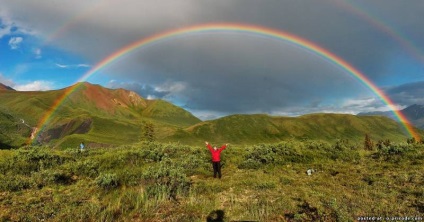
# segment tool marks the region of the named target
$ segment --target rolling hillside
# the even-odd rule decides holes
[[[390,118],[379,116],[359,116],[344,114],[311,114],[298,117],[279,117],[260,114],[254,115],[233,115],[214,120],[202,122],[187,128],[183,131],[179,131],[172,139],[184,142],[190,142],[206,140],[213,140],[219,143],[224,143],[228,142],[240,144],[268,142],[275,142],[290,139],[303,140],[307,139],[333,141],[339,139],[347,139],[357,141],[362,141],[365,134],[369,134],[373,140],[379,140],[388,139],[396,141],[404,141],[408,138],[400,124]]]
[[[30,135],[32,130],[28,125],[26,125],[24,119],[19,119],[15,117],[11,114],[4,110],[0,110],[0,149],[16,148],[22,145]]]
[[[233,115],[209,121],[203,122],[184,109],[162,100],[146,100],[134,92],[123,89],[108,89],[101,86],[88,83],[81,83],[77,87],[41,92],[22,92],[10,90],[2,90],[0,94],[0,120],[2,124],[0,135],[0,145],[5,148],[22,146],[30,135],[36,131],[38,136],[33,142],[64,147],[74,147],[82,141],[93,147],[127,144],[137,142],[143,139],[145,126],[151,123],[154,127],[155,139],[159,141],[172,142],[177,141],[188,144],[197,144],[207,140],[216,143],[227,143],[243,144],[276,142],[289,139],[302,140],[308,139],[332,141],[339,139],[362,141],[365,134],[369,134],[373,140],[388,139],[395,141],[404,141],[409,137],[399,123],[389,118],[381,116],[359,116],[339,114],[313,114],[296,117],[280,117],[261,114],[251,115]],[[39,129],[38,123],[57,101],[67,90],[74,90],[53,113],[43,128]]]

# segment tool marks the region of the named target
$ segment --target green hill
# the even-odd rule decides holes
[[[392,119],[380,116],[358,116],[346,114],[311,114],[298,117],[279,117],[260,114],[254,115],[233,115],[214,120],[202,122],[187,128],[183,131],[179,131],[172,139],[190,143],[206,140],[216,141],[219,143],[225,143],[227,142],[240,144],[268,142],[276,142],[282,140],[293,139],[302,140],[306,139],[332,141],[339,139],[347,139],[357,141],[362,141],[365,134],[369,134],[373,139],[378,140],[389,139],[395,141],[404,141],[410,136],[406,134],[401,125]]]

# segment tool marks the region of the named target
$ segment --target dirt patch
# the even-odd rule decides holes
[[[50,141],[54,139],[59,139],[69,135],[76,134],[84,134],[89,132],[91,128],[92,123],[92,119],[83,119],[82,121],[79,119],[74,119],[64,124],[59,125],[49,129],[46,131],[41,132],[37,140],[38,140],[39,143],[45,143]]]

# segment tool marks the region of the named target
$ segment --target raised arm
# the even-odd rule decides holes
[[[211,152],[213,148],[212,147],[206,140],[205,143],[207,147]]]
[[[228,146],[228,144],[229,143],[225,144],[218,150],[223,150],[227,148]]]

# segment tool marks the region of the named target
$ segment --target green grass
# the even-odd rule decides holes
[[[333,143],[314,141],[298,141],[288,140],[281,143],[231,146],[222,153],[223,167],[223,178],[215,180],[212,176],[209,151],[203,145],[191,146],[174,143],[140,143],[100,149],[89,149],[81,154],[75,147],[61,150],[47,147],[31,147],[0,151],[0,220],[91,221],[204,221],[223,214],[224,221],[256,220],[261,221],[355,221],[358,216],[419,216],[424,214],[424,171],[424,144],[391,143],[386,146],[380,146],[371,151],[362,149],[362,144],[354,144],[343,140]],[[316,170],[310,177],[305,173],[308,169]]]

